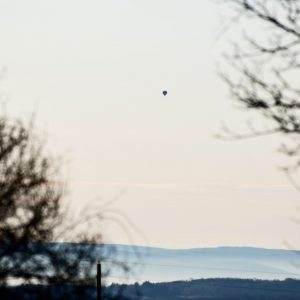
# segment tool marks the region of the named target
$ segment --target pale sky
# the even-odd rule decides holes
[[[212,0],[43,0],[0,0],[0,65],[4,69],[0,90],[2,98],[8,101],[7,110],[9,114],[22,117],[30,116],[33,111],[37,112],[36,126],[48,135],[48,147],[54,155],[63,155],[65,159],[65,177],[69,183],[69,198],[76,213],[80,215],[83,206],[93,200],[100,204],[120,196],[111,206],[113,213],[119,210],[133,222],[141,234],[128,225],[132,239],[114,222],[104,226],[110,242],[144,244],[161,247],[183,248],[217,246],[252,246],[285,248],[285,240],[300,249],[300,227],[290,220],[300,214],[297,209],[300,197],[278,168],[284,159],[275,151],[280,139],[273,137],[231,142],[217,140],[213,135],[219,132],[223,121],[239,131],[248,117],[230,101],[226,87],[217,75],[217,64],[222,60],[220,55],[229,40],[228,36],[217,39],[221,26],[220,13]],[[163,88],[170,92],[167,97],[162,96]]]

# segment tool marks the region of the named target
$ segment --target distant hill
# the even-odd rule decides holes
[[[98,249],[95,253],[95,276],[96,274],[96,262],[102,257],[103,274],[108,268],[111,272],[108,279],[103,279],[105,294],[110,296],[103,299],[122,299],[118,296],[113,298],[115,291],[123,291],[124,299],[140,300],[182,300],[186,299],[233,300],[248,299],[255,300],[262,299],[266,300],[271,299],[293,300],[300,299],[300,252],[285,250],[244,247],[231,247],[184,249],[178,250],[125,245],[94,245]],[[49,299],[51,293],[57,295],[63,291],[70,290],[71,299],[95,299],[95,287],[89,286],[64,285],[49,286],[22,286],[0,287],[0,299]],[[42,249],[52,247],[58,251],[64,251],[67,245],[76,251],[82,247],[86,247],[86,244],[68,244],[64,243],[54,244],[34,244]],[[131,268],[129,273],[125,273],[114,267],[115,262],[124,263]],[[6,245],[2,244],[0,248]]]
[[[300,252],[286,250],[254,248],[248,247],[229,247],[207,248],[185,249],[167,249],[150,247],[123,245],[115,245],[106,244],[102,245],[95,245],[96,248],[95,257],[89,259],[95,260],[95,273],[96,271],[96,262],[101,258],[104,274],[107,268],[110,270],[109,278],[106,279],[106,283],[129,283],[149,281],[154,282],[168,282],[178,280],[186,280],[208,278],[232,278],[278,280],[282,280],[289,278],[300,279]],[[52,247],[57,251],[64,251],[65,247],[72,248],[75,252],[82,247],[87,247],[83,244],[50,243],[48,244],[35,244],[35,246],[43,248]],[[129,267],[131,271],[125,274],[121,269],[115,267],[115,262],[123,263]],[[5,246],[5,244],[0,244],[0,248]]]
[[[285,250],[244,247],[227,247],[187,249],[179,250],[123,245],[115,245],[117,251],[116,252],[115,258],[121,261],[127,262],[133,271],[129,278],[126,282],[141,282],[145,281],[160,282],[206,278],[223,278],[276,279],[280,279],[291,278],[300,279],[300,268],[296,266],[300,264],[300,252]],[[124,278],[118,278],[118,273],[113,273],[110,282],[124,282]]]

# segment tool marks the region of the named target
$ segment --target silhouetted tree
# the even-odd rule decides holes
[[[72,293],[68,288],[56,289],[47,289],[47,299],[65,299],[69,297],[73,299],[84,299],[83,295],[88,289],[82,289],[83,285],[93,285],[95,281],[95,262],[99,259],[105,259],[108,254],[103,252],[101,245],[102,237],[98,230],[93,233],[86,233],[84,225],[92,231],[91,224],[97,227],[102,216],[98,211],[83,213],[80,219],[72,223],[66,216],[67,212],[62,203],[64,184],[57,180],[59,176],[58,162],[45,153],[42,141],[36,136],[32,126],[28,126],[23,122],[19,120],[12,121],[5,116],[0,116],[0,285],[7,286],[11,282],[16,283],[64,286],[72,284]],[[126,271],[126,266],[118,265]],[[104,276],[110,271],[106,270]]]
[[[227,59],[234,71],[229,75],[223,75],[230,88],[232,96],[247,110],[254,111],[261,115],[266,121],[265,125],[251,125],[248,133],[237,133],[229,131],[227,137],[240,138],[269,134],[281,134],[284,138],[280,150],[289,156],[293,158],[293,163],[284,169],[289,172],[296,170],[300,164],[300,45],[300,0],[219,0],[223,4],[227,4],[232,8],[231,12],[237,14],[233,17],[235,26],[238,21],[243,31],[243,38],[233,43],[232,51],[226,54]]]

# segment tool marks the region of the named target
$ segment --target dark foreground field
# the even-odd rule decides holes
[[[146,282],[142,284],[124,285],[113,285],[103,288],[103,300],[114,299],[130,299],[135,300],[139,299],[150,300],[182,300],[186,299],[213,300],[242,300],[246,299],[256,300],[260,299],[267,300],[271,299],[290,300],[300,299],[300,280],[287,279],[283,281],[252,280],[238,279],[199,279],[201,280],[180,281],[165,283],[152,283]],[[96,292],[94,287],[54,286],[50,287],[40,286],[19,286],[8,288],[0,287],[0,299],[80,299],[85,300],[96,299]]]

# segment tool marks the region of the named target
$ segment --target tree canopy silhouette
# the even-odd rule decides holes
[[[232,73],[223,77],[230,88],[232,97],[247,110],[256,112],[266,121],[265,125],[250,126],[250,130],[247,134],[228,131],[229,137],[240,138],[269,134],[280,134],[284,137],[280,150],[293,159],[291,165],[285,167],[286,171],[291,172],[297,170],[300,164],[300,87],[299,83],[300,75],[300,0],[219,0],[223,4],[229,5],[235,15],[233,19],[235,25],[238,21],[244,37],[233,43],[231,50],[226,55],[227,60],[230,64]]]
[[[0,285],[6,286],[12,283],[50,285],[57,285],[72,284],[80,290],[80,286],[87,284],[95,284],[95,262],[107,255],[101,246],[102,236],[99,229],[89,233],[82,229],[82,225],[86,225],[90,228],[91,224],[97,229],[101,215],[97,210],[92,213],[81,214],[81,218],[73,223],[66,218],[67,211],[64,207],[63,201],[64,184],[57,180],[59,173],[58,163],[50,156],[45,154],[44,144],[35,133],[34,128],[21,120],[11,120],[3,114],[0,118]],[[67,296],[69,289],[65,289],[60,299],[78,299],[82,296],[79,292],[74,295],[74,291]],[[126,266],[119,264],[117,265],[126,271]],[[105,270],[103,276],[107,275],[110,270]],[[47,296],[51,298],[48,288]]]

